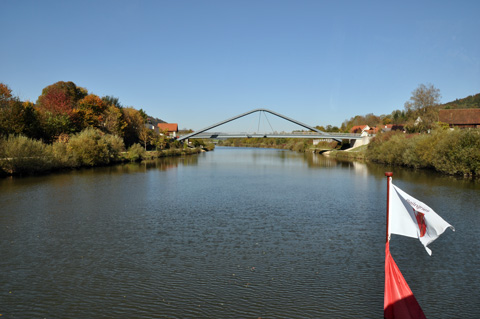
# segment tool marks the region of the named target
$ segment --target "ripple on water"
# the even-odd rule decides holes
[[[97,170],[95,174],[83,171],[15,182],[14,189],[0,190],[0,241],[2,256],[0,264],[0,313],[9,318],[336,318],[381,318],[383,302],[384,222],[384,183],[373,175],[329,162],[327,166],[315,167],[300,154],[263,150],[236,150],[217,151],[199,157],[194,166],[180,164],[169,170],[152,169],[139,172]],[[448,233],[435,244],[433,257],[428,257],[419,243],[395,238],[392,253],[428,316],[438,318],[474,318],[480,313],[477,268],[479,257],[477,229],[480,214],[468,214],[480,206],[477,188],[467,184],[460,195],[449,197],[449,189],[463,186],[443,183],[436,195],[419,193],[423,184],[418,180],[417,196],[430,204],[437,195],[457,233]],[[409,180],[399,181],[407,192]]]

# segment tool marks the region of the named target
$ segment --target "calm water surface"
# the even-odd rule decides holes
[[[0,314],[6,318],[383,318],[383,302],[386,180],[383,174],[388,168],[358,163],[339,162],[317,155],[262,149],[217,148],[214,152],[178,159],[167,159],[155,162],[85,170],[43,176],[0,180]],[[480,219],[480,183],[439,176],[432,173],[394,169],[394,183],[408,193],[426,203],[456,228],[456,233],[448,230],[432,245],[433,255],[429,257],[418,240],[396,236],[391,243],[392,254],[428,318],[480,318],[480,265],[478,228]]]

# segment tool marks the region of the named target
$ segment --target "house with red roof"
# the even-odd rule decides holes
[[[362,133],[366,130],[368,130],[371,128],[367,125],[356,125],[358,126],[353,126],[350,130],[349,132],[352,133]]]
[[[376,133],[376,129],[375,127],[371,127],[368,125],[358,125],[352,127],[349,132],[351,133],[362,134],[363,137],[363,135],[374,134]]]
[[[443,109],[439,110],[439,121],[445,123],[449,124],[450,127],[471,128],[480,128],[480,108],[472,108],[470,109]]]
[[[157,125],[160,132],[160,134],[164,134],[168,136],[175,137],[177,136],[178,130],[178,124],[176,123],[158,123]]]

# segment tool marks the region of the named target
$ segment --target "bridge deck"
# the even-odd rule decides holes
[[[341,140],[346,139],[350,140],[355,139],[360,139],[362,138],[361,134],[338,133],[324,134],[320,134],[315,132],[295,133],[263,133],[234,133],[212,132],[204,132],[191,137],[189,138],[210,139],[217,139],[240,138],[301,138],[326,139]]]

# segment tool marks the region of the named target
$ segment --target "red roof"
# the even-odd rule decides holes
[[[174,132],[178,132],[178,124],[176,123],[158,123],[158,127],[161,131]]]
[[[350,129],[350,133],[360,133],[369,125],[356,125],[358,126],[354,126]]]
[[[450,124],[462,125],[480,125],[480,109],[476,108],[470,109],[443,109],[439,110],[439,121]]]

